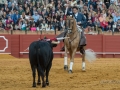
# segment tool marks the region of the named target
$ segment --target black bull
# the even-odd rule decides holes
[[[52,52],[53,47],[55,47],[57,46],[51,43],[52,42],[42,41],[35,41],[31,43],[29,47],[29,59],[32,71],[33,77],[33,87],[36,87],[35,76],[36,78],[36,70],[37,68],[38,76],[38,80],[37,84],[39,85],[41,84],[40,77],[41,75],[42,81],[42,87],[46,87],[44,86],[49,85],[48,77],[50,69],[51,69],[53,57],[53,50]],[[46,82],[44,79],[45,75],[46,77]]]

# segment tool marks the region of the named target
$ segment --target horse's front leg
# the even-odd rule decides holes
[[[73,63],[74,65],[74,59],[76,52],[77,49],[75,49],[70,51],[69,50],[70,56],[70,64],[69,71],[67,72],[72,73]]]
[[[82,57],[82,71],[85,71],[85,47],[83,45],[81,49]]]
[[[67,53],[68,51],[66,45],[65,46],[65,50],[64,63],[64,70],[68,70],[68,66],[67,61],[68,57]]]

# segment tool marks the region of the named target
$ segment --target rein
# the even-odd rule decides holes
[[[74,37],[71,41],[69,37],[68,41],[69,39],[69,44],[73,41],[75,41],[73,40],[78,37],[76,36],[80,33],[77,33],[75,37]],[[77,30],[74,32],[70,34],[74,34],[76,32],[80,32]],[[67,35],[68,37],[68,34]]]

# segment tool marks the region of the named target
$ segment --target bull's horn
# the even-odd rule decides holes
[[[53,41],[50,43],[55,44],[59,44],[61,42],[57,41]]]

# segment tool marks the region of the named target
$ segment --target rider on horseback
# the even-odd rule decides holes
[[[86,38],[84,34],[84,28],[83,30],[84,26],[85,28],[86,20],[83,14],[78,12],[78,8],[75,6],[71,9],[73,9],[73,16],[76,20],[78,26],[81,26],[82,24],[83,28],[80,27],[82,31],[81,31],[80,44],[79,42],[80,51],[83,55],[85,51],[84,50],[84,46],[86,46]],[[58,39],[58,37],[62,37],[66,36],[67,31],[64,31],[64,32],[57,36]],[[61,51],[64,51],[64,47],[62,47]]]

